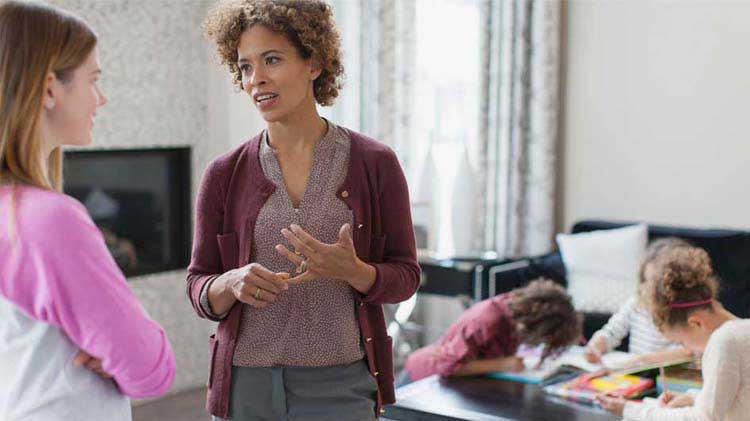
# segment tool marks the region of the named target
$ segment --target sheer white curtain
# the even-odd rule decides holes
[[[383,141],[395,149],[408,176],[418,239],[429,249],[444,255],[471,254],[489,249],[508,256],[544,252],[550,247],[554,228],[554,203],[559,104],[560,2],[547,0],[331,0],[342,34],[346,80],[345,87],[336,105],[323,111],[325,117]]]
[[[491,0],[484,4],[485,27],[484,41],[482,117],[482,145],[481,162],[483,187],[482,204],[486,248],[497,250],[502,255],[513,256],[544,253],[552,247],[555,224],[554,212],[560,96],[559,91],[561,2],[545,0]]]
[[[397,152],[406,173],[412,194],[413,212],[418,238],[427,248],[445,255],[477,251],[483,247],[480,228],[475,222],[480,216],[477,198],[480,184],[476,178],[479,159],[480,53],[479,45],[481,34],[480,2],[467,0],[331,0],[342,32],[347,80],[341,101],[323,114],[388,144]]]

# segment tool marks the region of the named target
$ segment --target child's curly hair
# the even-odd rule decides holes
[[[639,284],[643,284],[647,281],[645,278],[645,270],[647,265],[653,263],[661,253],[672,248],[683,247],[692,247],[692,244],[686,240],[678,237],[664,237],[650,242],[647,248],[639,269]]]
[[[237,65],[238,57],[237,49],[241,35],[253,25],[260,24],[277,33],[284,34],[295,47],[302,58],[307,59],[312,57],[321,68],[321,74],[313,83],[314,95],[318,104],[325,106],[332,104],[342,86],[343,67],[340,48],[340,36],[333,17],[333,12],[330,6],[322,0],[221,0],[204,20],[203,27],[204,36],[216,43],[218,55],[233,75],[235,84],[242,90],[242,75]]]
[[[713,272],[710,258],[704,249],[697,247],[678,247],[664,251],[654,262],[656,275],[654,281],[648,283],[648,304],[655,323],[660,329],[677,325],[685,325],[690,314],[699,309],[714,310],[711,303],[683,308],[671,308],[670,304],[699,301],[716,298],[718,289],[718,281]]]
[[[509,306],[514,321],[517,327],[521,342],[531,345],[545,344],[542,359],[578,341],[582,334],[582,316],[576,312],[570,296],[562,286],[548,279],[539,278],[530,282],[527,286],[513,290]]]

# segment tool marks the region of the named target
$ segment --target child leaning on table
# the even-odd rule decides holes
[[[631,402],[616,396],[599,396],[598,400],[605,409],[634,421],[665,420],[746,421],[750,412],[750,320],[739,318],[725,309],[717,299],[718,282],[713,273],[709,257],[704,250],[696,247],[681,247],[666,251],[655,260],[654,281],[646,285],[647,304],[656,324],[664,336],[702,355],[702,369],[703,386],[696,394],[676,396],[666,391],[659,399],[657,405],[648,405]]]
[[[479,302],[464,312],[458,319],[436,343],[416,350],[407,360],[399,383],[403,384],[436,374],[451,376],[477,375],[495,371],[519,371],[524,368],[522,360],[514,355],[520,343],[532,345],[545,344],[542,359],[559,350],[578,341],[581,336],[582,318],[574,309],[571,298],[563,287],[549,280],[537,279],[526,286]]]
[[[658,256],[671,249],[682,247],[693,247],[686,241],[676,237],[668,237],[653,241],[647,249],[639,270],[639,279],[638,292],[627,300],[613,316],[608,320],[607,324],[594,334],[586,347],[585,356],[588,361],[594,363],[600,363],[603,354],[612,350],[620,344],[625,337],[629,334],[629,352],[637,354],[632,364],[658,363],[691,356],[690,351],[669,340],[662,335],[653,323],[652,317],[646,308],[644,300],[644,292],[647,283],[654,278],[654,262]]]

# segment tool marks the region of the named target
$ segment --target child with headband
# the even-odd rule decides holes
[[[649,406],[611,396],[600,396],[599,401],[604,408],[629,420],[715,420],[732,421],[747,420],[750,413],[750,320],[739,318],[727,310],[716,300],[718,283],[713,273],[708,255],[703,249],[692,247],[679,247],[665,252],[656,259],[654,269],[654,281],[647,284],[646,295],[650,312],[656,325],[668,339],[679,343],[697,353],[703,353],[702,360],[703,388],[694,395],[674,395],[667,392],[660,397],[658,406]]]
[[[638,278],[639,283],[637,293],[630,297],[599,331],[594,333],[587,345],[585,352],[585,356],[588,361],[594,363],[601,363],[602,355],[618,347],[625,337],[629,335],[629,343],[628,352],[636,354],[632,361],[633,365],[656,363],[666,361],[670,361],[690,356],[690,352],[677,344],[669,341],[656,327],[646,306],[644,294],[647,289],[646,285],[654,276],[654,263],[660,254],[668,250],[679,247],[691,247],[690,243],[680,238],[674,237],[666,237],[651,242],[648,247],[639,269]]]

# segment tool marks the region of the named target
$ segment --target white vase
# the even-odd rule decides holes
[[[451,213],[451,229],[453,237],[454,254],[458,256],[469,255],[478,252],[477,243],[477,237],[476,210],[478,194],[478,185],[475,173],[472,168],[468,153],[468,147],[464,146],[455,176],[452,190]]]

